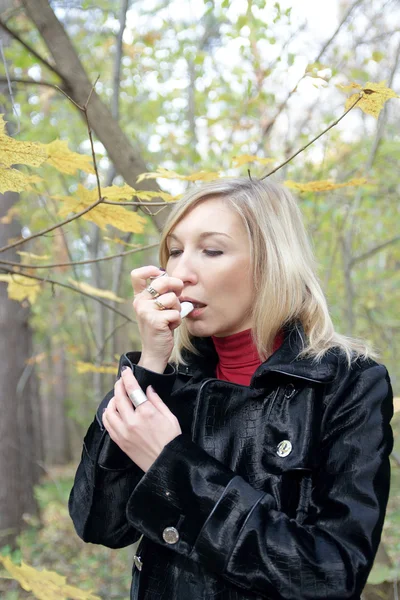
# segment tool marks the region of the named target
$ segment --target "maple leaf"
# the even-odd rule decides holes
[[[41,282],[32,279],[19,274],[0,274],[0,281],[8,282],[8,295],[10,299],[20,302],[26,299],[32,304],[35,302],[41,290]]]
[[[340,183],[335,183],[329,180],[323,180],[307,182],[303,183],[299,183],[289,180],[285,181],[284,184],[288,187],[296,190],[302,192],[317,192],[328,191],[345,187],[352,186],[360,186],[365,185],[369,182],[364,178],[357,179],[353,179],[346,182]]]
[[[141,244],[133,244],[126,242],[123,240],[117,237],[112,238],[105,236],[104,235],[103,240],[108,241],[115,243],[117,243],[121,245],[133,248],[137,248],[141,247]]]
[[[29,182],[25,174],[21,172],[16,169],[11,168],[7,168],[0,166],[0,193],[4,193],[8,191],[19,192],[29,188]],[[0,162],[1,160],[1,149],[0,151]],[[1,137],[0,142],[1,144]]]
[[[116,362],[115,366],[108,366],[102,365],[98,366],[88,363],[81,361],[77,361],[75,364],[77,372],[80,374],[82,374],[90,372],[103,373],[115,375],[118,365]]]
[[[8,572],[21,586],[26,592],[32,592],[38,600],[101,600],[99,596],[94,595],[91,591],[84,591],[77,588],[66,583],[66,577],[60,575],[53,571],[45,570],[40,571],[21,561],[21,565],[19,566],[13,563],[8,556],[0,557],[0,561]]]
[[[67,141],[57,139],[52,142],[47,144],[40,144],[47,154],[47,158],[46,162],[54,167],[59,171],[66,174],[74,174],[79,169],[87,173],[95,174],[95,172],[91,156],[81,154],[71,151],[68,147]]]
[[[13,165],[20,164],[38,167],[47,159],[47,154],[41,143],[31,142],[19,141],[7,135],[5,129],[6,124],[2,115],[0,115],[0,164],[3,166],[10,167]]]
[[[106,225],[110,225],[125,232],[142,233],[147,220],[136,213],[128,210],[123,207],[103,204],[100,204],[80,218],[96,223],[102,229],[106,229]],[[79,184],[75,197],[65,196],[53,196],[56,200],[61,200],[63,204],[58,213],[61,218],[65,217],[70,213],[78,213],[95,202],[98,196],[96,190],[88,190]]]
[[[50,259],[50,256],[48,255],[36,255],[36,254],[24,251],[17,251],[17,255],[18,254],[23,257],[30,258],[38,260],[45,260]]]
[[[111,291],[97,288],[90,285],[84,282],[80,282],[76,281],[69,277],[69,282],[79,289],[93,296],[100,297],[121,303],[125,302],[125,300],[117,296]]]
[[[22,209],[18,206],[12,206],[7,212],[0,220],[0,223],[7,224],[11,223],[15,217],[19,217],[21,210]]]
[[[241,156],[236,156],[232,159],[236,167],[237,166],[238,167],[248,163],[254,162],[258,162],[261,164],[267,164],[275,161],[271,158],[265,158],[259,157],[252,155],[239,155]]]
[[[356,89],[360,90],[358,93],[354,94],[347,99],[345,106],[347,111],[356,101],[361,93],[361,100],[357,103],[356,107],[358,107],[365,113],[378,118],[379,115],[386,102],[391,98],[400,97],[391,89],[386,87],[386,81],[379,82],[381,83],[367,82],[364,87],[355,83],[351,83],[347,86],[341,85],[336,86],[346,92],[350,92]]]
[[[177,179],[191,181],[210,181],[219,178],[219,173],[204,171],[197,172],[190,175],[181,175],[174,171],[171,171],[162,167],[159,167],[156,172],[143,173],[138,176],[137,181],[138,183],[146,179],[166,178],[167,179]]]

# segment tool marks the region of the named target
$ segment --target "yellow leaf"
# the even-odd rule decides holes
[[[159,198],[167,202],[173,201],[177,201],[183,195],[179,194],[174,196],[166,192],[156,191],[135,190],[135,195],[138,199],[146,201],[151,200],[155,198]]]
[[[400,97],[391,89],[386,87],[386,82],[384,81],[379,83],[367,82],[363,88],[357,84],[350,84],[351,88],[361,89],[362,98],[361,99],[356,106],[360,108],[365,113],[373,116],[377,119],[385,103],[385,102],[391,98]],[[356,101],[359,96],[359,92],[348,98],[345,105],[347,111]],[[348,86],[341,86],[341,88],[348,92]]]
[[[110,225],[125,232],[142,233],[146,222],[144,218],[136,213],[119,206],[115,206],[103,204],[100,204],[80,218],[96,223],[102,229],[106,229],[106,225]],[[66,217],[69,213],[78,213],[96,201],[97,195],[97,190],[88,190],[81,185],[78,185],[78,189],[76,193],[76,197],[64,196],[52,196],[56,199],[62,201],[63,205],[58,214],[62,218]]]
[[[40,143],[19,141],[8,136],[5,131],[5,122],[2,114],[0,116],[0,165],[8,167],[18,164],[22,164],[37,167],[41,165],[46,159],[48,155]]]
[[[80,282],[76,281],[69,277],[69,282],[73,284],[77,288],[93,296],[105,298],[114,301],[122,303],[126,301],[125,300],[117,296],[112,292],[108,290],[103,290],[92,286],[84,282]]]
[[[138,176],[137,181],[138,183],[146,179],[166,178],[167,179],[177,179],[191,181],[210,181],[219,178],[219,173],[204,171],[197,172],[190,175],[182,175],[177,173],[173,171],[168,170],[160,166],[156,172],[143,173]]]
[[[91,156],[81,154],[71,151],[68,147],[67,141],[57,139],[50,143],[46,144],[42,144],[42,146],[47,153],[48,157],[46,162],[54,167],[60,172],[73,175],[79,169],[87,173],[95,173]]]
[[[103,240],[108,241],[133,248],[138,248],[142,245],[140,244],[134,244],[128,243],[118,237],[112,238],[105,236],[104,235]]]
[[[115,375],[118,368],[118,364],[115,364],[115,366],[98,366],[88,363],[81,361],[77,361],[75,364],[77,372],[81,374],[91,372],[111,374]]]
[[[354,91],[355,89],[362,90],[362,86],[356,83],[352,82],[347,85],[339,84],[337,84],[337,87],[341,90],[346,93],[350,93]]]
[[[31,174],[32,175],[27,175],[26,178],[29,184],[37,184],[42,182],[43,180],[43,178],[37,175]],[[29,186],[29,189],[31,189],[31,186]]]
[[[8,282],[8,295],[10,299],[20,302],[26,299],[32,304],[35,302],[41,290],[41,282],[32,279],[18,274],[0,274],[0,281]]]
[[[125,184],[122,186],[111,186],[102,188],[102,197],[110,201],[129,200],[135,195],[135,191],[130,185]]]
[[[122,186],[111,186],[102,189],[102,197],[110,201],[129,200],[135,197],[141,200],[149,201],[154,198],[159,198],[165,201],[169,201],[177,199],[180,196],[173,196],[169,193],[158,191],[137,190],[126,184]]]
[[[0,193],[4,193],[10,191],[19,192],[29,188],[30,184],[28,176],[21,172],[16,169],[11,168],[7,168],[0,166]],[[1,161],[1,149],[0,151],[0,163]],[[1,143],[1,136],[0,138],[0,145]]]
[[[43,352],[26,359],[25,362],[27,364],[38,364],[42,362],[46,357],[48,353],[47,352]]]
[[[335,183],[329,180],[322,180],[303,183],[299,183],[289,180],[285,181],[284,184],[288,187],[296,190],[302,192],[318,192],[327,191],[350,186],[360,186],[365,185],[369,182],[364,178],[354,179],[341,183]]]
[[[37,255],[33,253],[22,251],[17,251],[17,255],[18,253],[20,256],[34,259],[41,260],[45,260],[50,259],[50,256],[48,255]]]
[[[372,52],[372,60],[376,61],[374,62],[379,62],[383,59],[385,55],[381,52],[379,51],[376,51]]]
[[[254,162],[258,162],[261,164],[267,164],[275,161],[271,158],[265,158],[259,157],[252,155],[239,155],[241,156],[236,156],[232,159],[236,167],[237,166],[238,167],[248,163]]]
[[[55,572],[44,569],[40,571],[21,561],[21,565],[19,566],[13,563],[8,556],[0,557],[0,560],[10,575],[17,581],[18,581],[23,589],[28,592],[32,592],[38,600],[101,600],[99,596],[94,595],[91,591],[84,591],[77,588],[66,583],[66,577],[60,575]]]
[[[7,224],[11,223],[15,217],[17,217],[20,215],[21,209],[19,206],[12,206],[7,212],[0,220],[0,223]]]
[[[330,68],[330,67],[319,62],[314,62],[316,63],[311,63],[307,65],[306,69],[305,74],[310,76],[313,77],[320,77],[319,72]]]

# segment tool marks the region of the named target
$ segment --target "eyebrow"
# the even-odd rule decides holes
[[[230,239],[234,239],[232,237],[222,232],[205,231],[207,232],[203,232],[199,235],[199,239],[204,239],[204,238],[217,235],[226,237]],[[179,237],[174,234],[170,232],[167,236],[179,241]]]

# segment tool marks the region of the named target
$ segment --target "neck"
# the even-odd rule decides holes
[[[257,349],[253,341],[251,328],[225,337],[212,337],[219,359],[216,371],[217,378],[220,379],[244,385],[249,385],[252,376],[255,371],[262,362],[258,354]]]

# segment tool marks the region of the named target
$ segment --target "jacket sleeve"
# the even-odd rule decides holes
[[[302,524],[279,511],[272,495],[256,489],[182,434],[165,446],[162,452],[137,485],[129,500],[127,510],[128,522],[147,537],[192,559],[236,585],[266,598],[280,600],[320,600],[324,598],[331,600],[359,599],[371,568],[380,539],[389,491],[390,472],[389,457],[393,442],[390,424],[393,408],[390,380],[385,367],[376,363],[355,375],[345,389],[330,396],[323,417],[319,469],[313,474],[312,509]],[[172,526],[177,530],[179,538],[175,543],[164,541],[163,530]],[[152,503],[151,517],[146,508]]]
[[[97,410],[96,415],[85,436],[81,458],[75,477],[68,504],[69,512],[78,535],[83,541],[100,544],[112,548],[121,548],[137,541],[141,534],[128,521],[126,515],[126,506],[128,500],[144,473],[112,440],[102,424],[102,412],[114,394],[113,389],[103,399]],[[169,364],[164,374],[158,374],[136,366],[141,353],[129,353],[121,357],[117,376],[120,377],[122,366],[126,365],[131,367],[136,378],[143,389],[151,384],[160,395],[170,394],[175,378],[175,370]]]

